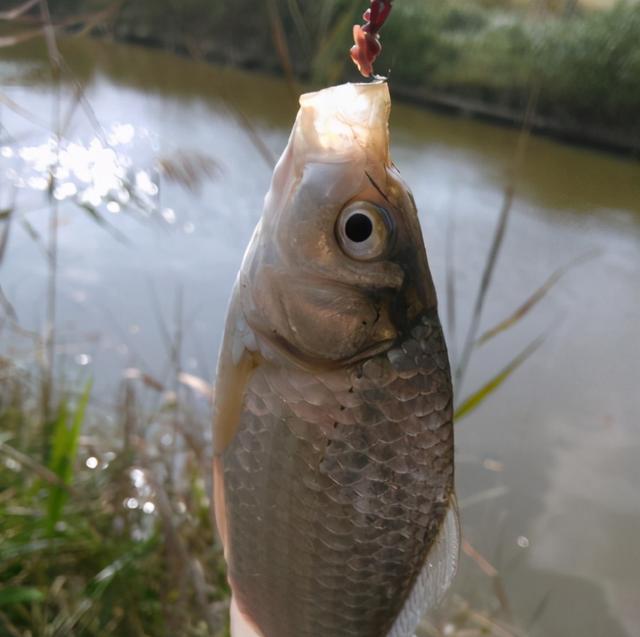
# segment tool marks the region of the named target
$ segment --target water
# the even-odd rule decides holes
[[[457,481],[466,538],[500,570],[516,622],[534,635],[550,637],[635,635],[640,628],[640,553],[636,545],[640,516],[640,448],[638,383],[640,374],[640,164],[535,138],[531,140],[522,170],[505,242],[486,304],[483,330],[508,315],[558,267],[586,253],[598,254],[571,270],[521,323],[475,352],[461,395],[481,386],[539,334],[545,342],[496,394],[457,426]],[[272,171],[237,115],[240,111],[275,156],[284,147],[296,106],[284,84],[273,79],[188,62],[157,52],[97,42],[71,41],[63,48],[93,110],[80,103],[69,118],[73,86],[62,87],[61,121],[70,121],[64,138],[85,148],[82,162],[72,163],[80,150],[71,153],[59,198],[59,369],[70,379],[93,375],[102,401],[113,399],[124,368],[139,368],[165,383],[170,379],[172,339],[181,324],[181,364],[188,373],[211,380],[228,295],[244,249],[258,217]],[[455,219],[456,333],[449,336],[452,353],[458,355],[518,138],[514,131],[395,105],[391,122],[394,160],[413,189],[420,211],[431,265],[445,318],[445,238],[449,217]],[[0,283],[24,327],[38,331],[44,327],[47,269],[41,247],[26,230],[46,238],[48,216],[36,163],[46,155],[47,131],[3,105],[0,114],[0,209],[14,203],[21,216],[14,220]],[[38,49],[4,52],[0,67],[1,92],[46,125],[56,120],[56,99]],[[156,174],[157,158],[196,153],[216,162],[213,176],[194,193]],[[482,598],[491,584],[474,563],[465,558],[455,589],[471,599]],[[28,339],[4,332],[0,346],[27,366],[35,355]],[[80,198],[97,209],[130,242],[122,244],[71,201]],[[108,180],[124,176],[136,184],[143,212],[127,213],[127,195]],[[97,162],[103,185],[91,184],[87,166]],[[26,146],[34,150],[19,158],[14,152]],[[110,208],[102,195],[111,192]]]

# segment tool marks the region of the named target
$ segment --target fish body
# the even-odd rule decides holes
[[[232,595],[232,633],[234,637],[411,637],[422,613],[442,596],[455,573],[459,538],[453,486],[452,390],[446,346],[437,313],[437,303],[413,198],[388,157],[389,94],[385,82],[336,87],[305,96],[285,152],[275,170],[262,217],[246,253],[232,295],[219,361],[214,414],[214,483],[216,518],[224,546]]]

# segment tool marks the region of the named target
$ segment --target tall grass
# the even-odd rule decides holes
[[[94,411],[90,417],[86,409],[91,384],[87,383],[79,398],[61,397],[51,426],[46,426],[29,387],[31,380],[4,360],[0,388],[0,627],[0,635],[68,637],[167,635],[203,636],[216,634],[225,628],[226,592],[222,558],[214,539],[207,486],[201,456],[188,446],[190,419],[183,413],[180,420],[185,432],[174,429],[173,405],[162,402],[162,413],[153,414],[154,434],[148,434],[149,422],[138,409],[133,381],[126,381],[119,406],[120,422],[103,437],[99,433],[105,422]]]

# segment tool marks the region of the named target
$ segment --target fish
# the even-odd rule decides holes
[[[285,150],[275,167],[262,214],[246,251],[232,291],[218,361],[214,407],[214,507],[232,594],[230,620],[232,637],[411,637],[425,611],[439,602],[454,577],[458,560],[460,534],[455,496],[451,376],[446,345],[437,310],[437,299],[414,198],[391,160],[389,148],[390,93],[385,80],[366,83],[347,83],[304,95]]]

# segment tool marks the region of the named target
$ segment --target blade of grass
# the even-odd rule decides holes
[[[45,554],[52,551],[60,550],[68,546],[67,541],[65,540],[47,539],[49,540],[36,540],[25,542],[21,540],[9,543],[7,542],[0,547],[0,558],[5,562],[14,559],[30,559],[39,554]]]
[[[323,42],[326,37],[332,15],[334,11],[336,0],[325,0],[320,7],[317,23],[316,46]]]
[[[40,362],[42,376],[40,401],[43,422],[50,422],[53,409],[53,391],[55,372],[56,329],[58,276],[58,237],[59,203],[53,196],[56,184],[56,176],[60,163],[61,121],[61,104],[62,98],[61,75],[61,56],[57,44],[55,30],[52,22],[47,0],[39,0],[42,29],[46,46],[51,76],[55,90],[55,98],[52,102],[52,117],[55,145],[55,160],[49,167],[49,179],[48,198],[50,206],[48,225],[47,257],[48,261],[48,275],[46,301],[43,356]]]
[[[306,56],[310,57],[311,53],[310,36],[309,31],[306,25],[298,0],[287,0],[288,4],[289,12],[292,18]]]
[[[471,321],[466,336],[459,363],[455,371],[455,384],[457,392],[461,390],[464,377],[469,363],[480,322],[486,297],[489,290],[498,256],[500,252],[513,205],[517,182],[527,147],[539,94],[539,85],[535,84],[530,93],[521,131],[518,140],[506,187],[504,192],[503,201],[491,244],[476,296]]]
[[[52,451],[49,469],[67,486],[71,484],[75,459],[77,454],[78,442],[86,408],[91,390],[92,382],[88,381],[73,414],[69,414],[66,401],[62,401],[57,420],[54,427]],[[46,522],[48,534],[52,534],[59,519],[69,491],[56,485],[50,489]]]
[[[475,346],[478,347],[484,344],[499,334],[507,330],[519,322],[559,281],[570,269],[591,259],[600,254],[600,251],[593,251],[584,254],[554,271],[540,288],[536,290],[509,316],[482,334],[477,340]]]
[[[45,259],[49,259],[48,258],[47,248],[42,237],[31,223],[24,217],[19,221],[20,225],[29,237],[35,243],[37,247],[41,252]]]
[[[547,591],[543,596],[540,601],[535,608],[529,621],[526,629],[527,633],[533,631],[536,626],[538,622],[545,612],[552,595],[551,591]]]
[[[33,114],[9,97],[2,93],[0,93],[0,104],[5,106],[24,119],[35,125],[48,131],[49,129],[49,123],[37,116]]]
[[[485,575],[492,578],[498,576],[498,570],[485,557],[466,540],[463,540],[461,548],[464,553],[473,560]]]
[[[117,240],[122,243],[129,245],[131,244],[130,240],[116,228],[106,220],[94,206],[86,202],[74,201],[78,207],[88,214],[90,218],[110,234]]]
[[[138,559],[145,556],[158,545],[158,540],[157,535],[154,535],[145,541],[134,544],[132,549],[122,555],[98,572],[90,582],[87,588],[87,594],[91,597],[100,597],[112,583],[116,577],[121,576],[126,573],[126,570]]]
[[[20,5],[11,9],[4,11],[0,12],[0,20],[5,20],[10,21],[22,15],[38,4],[39,0],[28,0]]]
[[[297,101],[298,93],[296,86],[295,76],[285,31],[283,26],[281,17],[277,6],[275,0],[267,0],[267,10],[269,17],[273,42],[282,68],[285,76],[289,91],[294,101]]]
[[[37,589],[32,587],[12,586],[0,589],[0,606],[37,602],[44,600],[44,595]]]
[[[532,342],[519,354],[501,371],[470,396],[464,400],[460,406],[455,410],[454,419],[459,420],[474,410],[508,379],[515,370],[523,363],[539,348],[545,337],[539,337]]]
[[[348,41],[348,35],[352,29],[355,12],[360,0],[354,0],[338,19],[335,25],[322,40],[319,45],[311,65],[313,82],[320,82],[325,81],[329,84],[333,84],[340,75],[348,58],[347,49],[342,50],[343,43]]]
[[[507,627],[483,613],[472,610],[468,611],[471,620],[480,626],[483,630],[496,637],[517,637],[520,633],[516,632],[515,628],[511,627]]]
[[[35,38],[42,36],[42,31],[39,29],[27,30],[17,34],[4,36],[0,36],[0,48],[8,48]]]
[[[107,22],[107,20],[116,14],[116,13],[124,3],[125,0],[117,0],[106,7],[104,10],[82,17],[82,26],[74,36],[75,37],[84,37],[90,34],[94,27],[98,25]]]
[[[20,464],[34,472],[40,479],[50,485],[72,492],[70,485],[66,484],[58,475],[29,456],[0,440],[0,453],[4,454]]]
[[[12,218],[11,214],[13,209],[0,210],[0,219],[3,223],[0,233],[0,265],[1,265],[5,257],[11,225]]]

